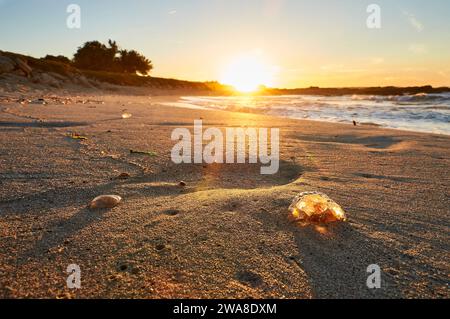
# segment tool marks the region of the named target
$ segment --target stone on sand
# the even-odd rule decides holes
[[[126,179],[130,178],[130,174],[126,173],[127,172],[123,172],[119,174],[115,179]]]
[[[112,208],[118,205],[122,200],[121,196],[115,195],[100,195],[92,200],[89,205],[90,210],[91,209],[95,209]]]

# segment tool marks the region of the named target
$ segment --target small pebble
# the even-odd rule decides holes
[[[124,172],[120,174],[115,178],[118,179],[126,179],[130,178],[130,175],[128,173]]]
[[[118,205],[122,200],[121,196],[115,195],[102,195],[93,199],[89,205],[89,208],[94,209],[108,208],[112,208]]]

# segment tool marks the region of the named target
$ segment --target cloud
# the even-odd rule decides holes
[[[427,48],[424,44],[414,43],[409,45],[408,50],[412,52],[413,53],[418,55],[427,53]]]
[[[402,11],[403,15],[407,18],[410,24],[417,32],[421,32],[424,30],[424,26],[422,22],[417,19],[415,15],[410,13],[406,11]]]
[[[177,10],[172,10],[168,12],[169,15],[173,15],[177,13]]]

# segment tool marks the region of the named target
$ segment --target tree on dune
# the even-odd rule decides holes
[[[125,50],[121,50],[119,59],[118,57],[118,62],[122,71],[129,73],[135,73],[137,72],[143,75],[147,75],[153,67],[151,61],[141,54],[134,50],[129,51]]]
[[[117,48],[113,47],[108,47],[98,41],[91,41],[85,43],[81,48],[80,46],[74,56],[74,65],[78,68],[82,69],[95,70],[108,70],[112,66],[116,53]]]
[[[151,61],[141,54],[134,50],[129,51],[124,49],[120,50],[119,47],[115,41],[109,40],[107,45],[103,44],[98,41],[94,41],[86,42],[83,46],[78,48],[73,60],[75,67],[82,69],[100,71],[134,73],[139,72],[140,74],[147,75],[153,68]]]

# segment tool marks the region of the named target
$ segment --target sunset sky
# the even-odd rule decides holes
[[[115,40],[124,48],[138,50],[151,59],[155,67],[151,75],[192,80],[222,80],[235,61],[256,60],[264,69],[265,84],[278,87],[337,86],[421,85],[450,86],[450,0],[323,0],[319,1],[293,0],[167,0],[163,1],[75,0],[0,0],[0,50],[17,52],[39,57],[47,54],[72,56],[78,46],[89,40],[99,40],[105,42],[110,38]],[[66,27],[66,8],[71,2],[81,5],[81,29],[70,29]],[[381,6],[381,29],[368,29],[366,25],[367,14],[366,9],[371,2]]]

